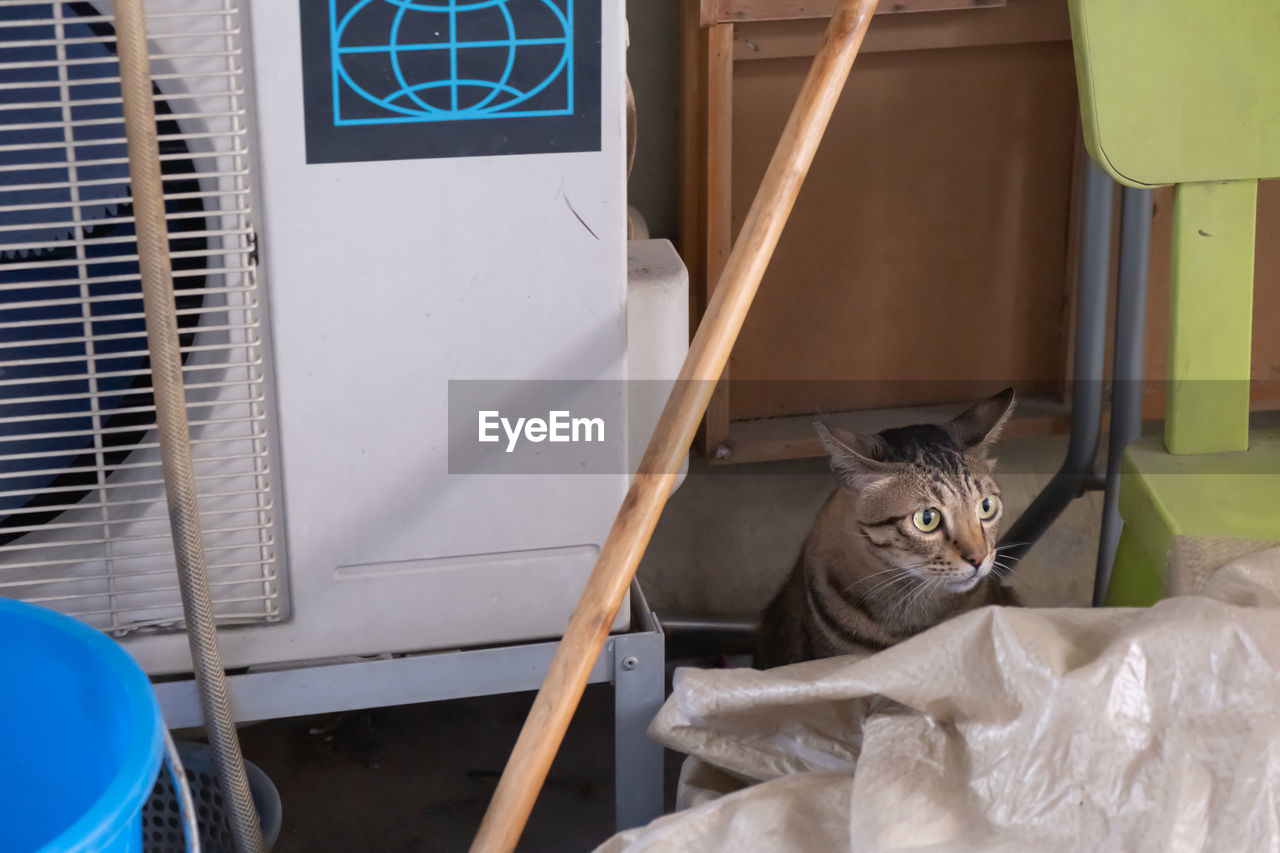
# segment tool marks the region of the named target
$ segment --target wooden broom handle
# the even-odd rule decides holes
[[[586,685],[588,675],[601,650],[720,377],[873,16],[878,0],[840,0],[749,212],[725,266],[660,419],[519,736],[470,851],[474,853],[508,853],[514,849]]]

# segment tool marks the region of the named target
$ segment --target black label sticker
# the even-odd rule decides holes
[[[307,163],[317,163],[590,151],[600,150],[601,0],[301,0]]]

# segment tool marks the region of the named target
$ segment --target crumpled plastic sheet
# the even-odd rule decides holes
[[[671,695],[650,728],[651,737],[689,756],[682,770],[677,811],[644,827],[619,833],[597,849],[599,853],[655,851],[971,851],[1280,851],[1280,547],[1240,558],[1214,574],[1201,595],[1166,599],[1150,609],[1046,609],[990,608],[968,613],[876,655],[814,661],[768,671],[680,669]]]

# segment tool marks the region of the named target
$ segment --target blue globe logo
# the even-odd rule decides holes
[[[349,125],[468,120],[522,116],[573,115],[573,0],[330,0],[330,42],[335,125]]]

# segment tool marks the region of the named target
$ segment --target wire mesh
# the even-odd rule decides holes
[[[180,629],[182,622],[155,431],[112,18],[107,3],[0,0],[0,595],[48,605],[113,633]],[[281,620],[287,608],[287,591],[277,564],[279,533],[272,466],[268,352],[264,340],[252,201],[250,135],[240,10],[235,0],[152,0],[148,5],[151,62],[188,411],[215,612],[221,624],[252,624]]]

